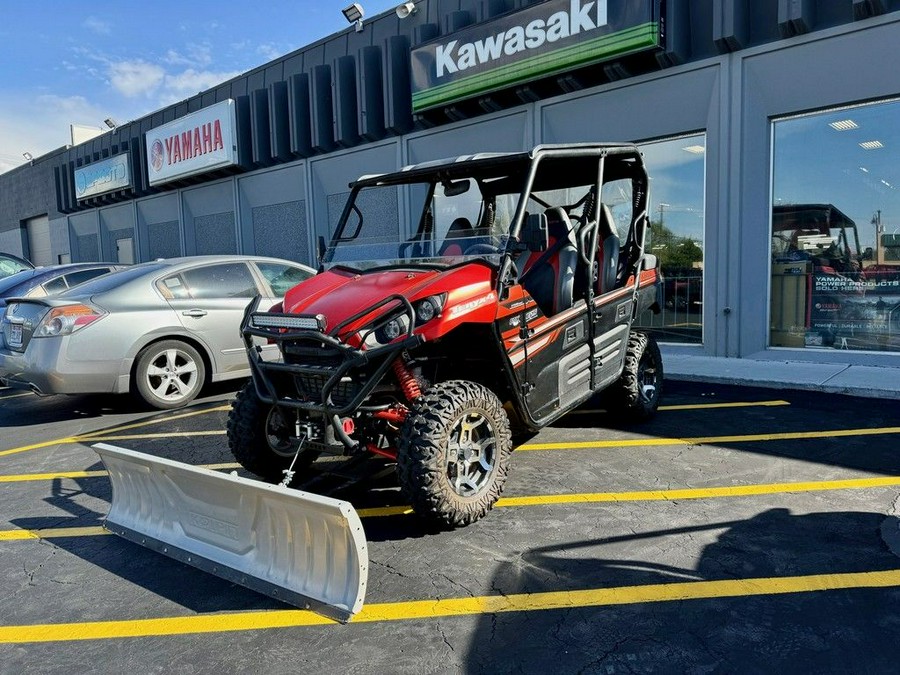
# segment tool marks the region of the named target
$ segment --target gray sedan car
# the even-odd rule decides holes
[[[52,298],[10,298],[0,323],[0,380],[11,387],[29,389],[40,394],[133,393],[152,406],[163,409],[181,407],[193,399],[205,383],[249,376],[249,367],[239,328],[245,307],[258,294],[271,306],[280,301],[287,289],[315,274],[312,268],[285,260],[245,256],[199,256],[142,263],[92,280]]]

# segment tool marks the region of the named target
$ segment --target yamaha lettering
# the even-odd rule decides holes
[[[185,116],[147,132],[146,139],[149,181],[152,185],[235,164],[236,160],[236,130],[234,102],[229,99]]]
[[[473,27],[422,46],[412,51],[413,79],[413,109],[419,111],[561,72],[660,45],[660,0],[553,0]]]

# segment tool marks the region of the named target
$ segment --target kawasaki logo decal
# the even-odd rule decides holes
[[[659,0],[552,0],[469,28],[414,49],[412,53],[413,109],[418,111],[611,58],[660,44]]]

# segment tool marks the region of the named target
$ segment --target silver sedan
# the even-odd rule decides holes
[[[288,289],[315,274],[312,268],[285,260],[245,256],[200,256],[143,263],[91,280],[56,297],[10,299],[0,322],[0,381],[11,387],[29,389],[39,394],[133,393],[153,407],[164,409],[180,407],[194,399],[205,383],[249,376],[248,363],[239,328],[244,309],[257,294],[263,297],[262,307],[277,304]]]

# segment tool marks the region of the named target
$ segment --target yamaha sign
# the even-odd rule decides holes
[[[500,89],[662,45],[660,0],[550,0],[525,9],[463,30],[455,34],[428,43],[412,51],[413,110],[418,112]]]

